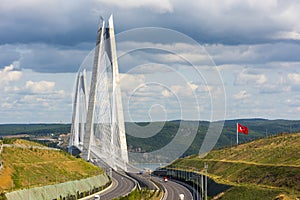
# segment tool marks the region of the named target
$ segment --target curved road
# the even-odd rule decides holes
[[[127,177],[125,176],[123,176],[116,172],[112,172],[113,180],[116,184],[115,183],[115,188],[114,186],[100,195],[100,199],[103,200],[110,200],[124,195],[132,191],[132,190],[135,186],[135,182]]]
[[[103,192],[99,191],[101,192],[94,194],[87,198],[82,198],[85,200],[92,200],[96,194],[99,194],[101,200],[110,200],[114,198],[118,198],[119,197],[127,194],[132,191],[132,190],[135,186],[135,182],[131,179],[125,176],[123,176],[118,173],[113,171],[112,174],[112,186],[108,189]]]
[[[180,194],[184,194],[184,199],[188,200],[192,200],[193,199],[193,195],[192,194],[189,190],[188,188],[177,182],[170,180],[167,182],[162,181],[162,178],[157,177],[153,177],[154,180],[160,183],[165,188],[167,192],[166,191],[167,196],[166,200],[178,200]]]

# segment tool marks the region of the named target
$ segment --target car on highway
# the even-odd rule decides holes
[[[94,195],[94,200],[100,200],[100,195]]]
[[[168,177],[166,176],[164,176],[163,180],[165,181],[163,182],[168,182]]]
[[[184,200],[184,194],[179,194],[179,198],[180,200]]]

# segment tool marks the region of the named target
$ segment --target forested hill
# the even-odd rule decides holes
[[[69,133],[71,128],[71,124],[0,124],[0,136],[11,135],[18,135],[22,134],[35,135],[40,135],[40,136],[44,135],[48,135],[52,134],[56,135],[64,133]]]
[[[249,135],[240,134],[239,139],[241,143],[263,137],[285,132],[300,132],[300,120],[277,120],[255,119],[239,119],[237,120],[225,120],[224,127],[222,133],[215,147],[217,148],[225,146],[229,146],[235,144],[236,136],[236,122],[241,123],[249,128]],[[127,121],[125,124],[127,134],[127,142],[130,151],[139,151],[143,152],[152,151],[156,149],[159,149],[169,143],[177,133],[180,125],[182,121],[180,120],[165,122],[161,128],[161,122],[152,122],[151,124],[150,133],[153,129],[152,137],[144,138],[138,138],[131,135],[135,135],[144,134],[140,132],[133,134],[134,128],[133,123]],[[56,136],[63,133],[69,133],[71,128],[71,124],[0,124],[0,136],[25,134],[32,135],[49,135]],[[206,121],[199,121],[199,125],[197,134],[191,146],[184,155],[194,154],[198,152],[210,123]],[[184,121],[188,123],[183,123],[182,127],[185,132],[191,131],[189,127],[189,122]],[[149,123],[144,123],[136,123],[135,125],[147,127],[149,132]],[[140,131],[144,129],[139,129]]]
[[[292,133],[300,131],[300,120],[277,120],[255,119],[239,119],[235,120],[226,120],[221,134],[215,148],[234,145],[236,142],[236,123],[241,123],[249,128],[249,135],[239,134],[239,139],[240,143],[242,143],[260,138],[277,134],[282,133]],[[129,148],[134,151],[152,151],[160,148],[166,145],[174,138],[178,131],[179,126],[182,121],[178,120],[174,121],[166,122],[161,130],[155,135],[151,137],[147,138],[137,138],[127,134],[127,139]],[[185,156],[198,153],[208,129],[210,123],[206,121],[199,121],[198,131],[193,143],[183,156]],[[161,126],[161,122],[151,122],[151,127],[155,132],[157,129],[157,127]],[[187,132],[191,130],[188,127],[190,123],[183,123],[182,128]],[[126,123],[126,130],[128,133],[128,129],[133,125],[130,123]],[[143,126],[147,126],[149,123],[137,123],[137,125]]]

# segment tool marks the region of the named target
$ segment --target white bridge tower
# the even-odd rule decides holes
[[[92,69],[89,73],[84,69],[79,71],[77,77],[73,107],[72,126],[70,140],[70,147],[75,146],[82,151],[82,157],[88,161],[93,157],[100,159],[113,168],[120,168],[126,171],[126,167],[128,163],[128,155],[124,121],[123,109],[121,96],[119,72],[113,21],[112,15],[107,24],[103,20],[98,30],[95,52],[94,53],[94,61]],[[87,79],[88,74],[90,74],[90,83],[88,88]]]

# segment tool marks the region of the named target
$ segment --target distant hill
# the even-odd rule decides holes
[[[256,139],[285,132],[291,133],[300,132],[300,120],[277,120],[255,119],[238,119],[236,120],[226,120],[224,124],[223,130],[217,143],[215,148],[220,148],[222,147],[234,145],[236,141],[236,123],[241,123],[249,128],[249,135],[240,134],[239,139],[240,143],[242,143]],[[127,135],[127,142],[130,149],[135,150],[140,150],[143,152],[150,152],[161,148],[170,142],[174,138],[177,133],[179,126],[181,122],[180,120],[165,122],[164,127],[155,135],[151,137],[147,138],[140,138]],[[199,126],[197,134],[192,144],[188,150],[184,153],[184,157],[188,155],[196,154],[198,153],[203,141],[210,123],[206,121],[199,121]],[[154,122],[150,124],[154,130],[156,130],[155,126],[160,127],[160,122]],[[127,133],[128,127],[132,127],[132,123],[125,123],[126,131]],[[187,132],[189,132],[188,123],[182,128]],[[135,123],[140,126],[144,126],[149,123]]]
[[[202,159],[197,155],[179,159],[172,163],[169,167],[174,168],[195,171],[203,171],[204,163],[208,164],[208,176],[217,182],[234,186],[221,195],[219,199],[275,199],[293,199],[300,198],[300,132],[293,134],[282,134],[261,139],[240,145],[212,151]]]
[[[236,136],[236,122],[241,123],[249,128],[249,135],[239,134],[239,140],[241,143],[253,140],[259,138],[284,132],[292,133],[300,131],[300,120],[278,120],[256,119],[239,119],[235,120],[225,120],[224,127],[222,133],[215,147],[216,148],[234,145]],[[151,126],[155,135],[151,137],[145,138],[134,137],[132,132],[138,135],[142,133],[135,131],[133,124],[142,127],[147,125],[150,123],[144,122],[137,123],[127,122],[125,123],[127,138],[128,149],[133,152],[150,152],[161,148],[169,143],[176,135],[182,120],[176,120],[174,121],[166,121],[161,129],[161,122],[151,122]],[[60,134],[70,133],[71,124],[0,124],[0,136],[13,135],[28,134],[32,136],[47,136],[52,135],[56,137]],[[199,126],[196,137],[189,149],[185,152],[183,156],[191,155],[198,153],[210,123],[207,121],[199,121]],[[182,127],[185,133],[190,132],[189,123],[187,120]],[[190,123],[196,123],[191,121]]]
[[[40,136],[44,136],[52,134],[56,135],[64,133],[69,133],[71,128],[71,124],[0,124],[0,136],[11,135],[15,135],[26,134]]]

